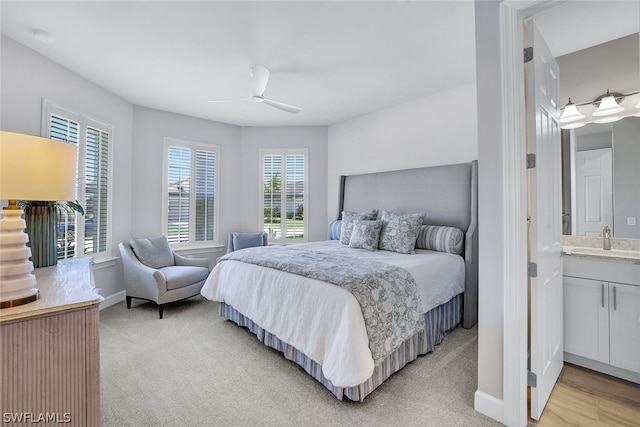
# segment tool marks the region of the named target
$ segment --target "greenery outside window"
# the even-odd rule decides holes
[[[307,166],[308,150],[303,149],[260,150],[261,163],[260,180],[260,222],[263,227],[264,231],[268,233],[270,242],[292,243],[301,242],[306,242],[308,238],[307,208],[308,202],[307,192],[308,180]]]

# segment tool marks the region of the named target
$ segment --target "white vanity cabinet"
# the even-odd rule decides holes
[[[630,261],[599,259],[595,257],[578,257],[564,255],[564,348],[566,361],[636,382],[640,384],[640,265]]]

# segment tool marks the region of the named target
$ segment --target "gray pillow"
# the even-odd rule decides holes
[[[233,232],[233,250],[239,250],[252,247],[263,246],[264,232]]]
[[[334,220],[329,226],[329,240],[340,240],[341,235],[342,221],[343,220]]]
[[[379,238],[382,227],[382,221],[368,220],[355,220],[353,223],[353,228],[349,244],[349,247],[365,249],[371,251],[377,251]]]
[[[156,269],[174,265],[174,258],[173,253],[165,236],[161,236],[156,238],[147,238],[131,239],[130,243],[134,253],[141,263],[149,267]]]
[[[464,232],[458,228],[445,226],[421,225],[416,242],[416,249],[426,249],[456,254],[460,254],[463,252],[464,242]]]
[[[424,214],[400,214],[383,211],[381,219],[383,226],[380,234],[379,249],[406,254],[413,254],[418,233],[423,221]]]
[[[356,212],[342,211],[342,224],[340,238],[341,243],[345,245],[349,245],[350,240],[353,227],[353,221],[357,219],[362,220],[376,220],[378,212],[377,208],[372,210],[363,212]]]

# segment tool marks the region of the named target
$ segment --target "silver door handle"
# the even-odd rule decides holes
[[[616,310],[617,308],[617,297],[616,286],[613,286],[613,309]]]
[[[604,308],[605,306],[605,288],[604,283],[601,283],[601,307]]]

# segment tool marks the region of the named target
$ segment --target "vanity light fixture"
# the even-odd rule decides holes
[[[599,104],[597,110],[593,112],[593,116],[605,116],[615,114],[624,111],[624,108],[620,106],[618,102],[623,102],[625,95],[617,93],[611,94],[607,88],[607,93],[594,100],[594,105]]]
[[[619,104],[624,101],[626,97],[640,93],[636,92],[625,94],[615,92],[611,92],[607,88],[607,92],[592,101],[579,104],[573,103],[569,97],[569,101],[563,109],[560,119],[560,125],[562,129],[575,129],[592,122],[599,123],[608,123],[620,120],[626,116],[633,115],[640,116],[640,112],[632,113],[626,112],[624,107]],[[577,107],[591,105],[597,109],[592,113],[590,118],[585,116]],[[640,110],[640,103],[635,108]]]
[[[569,97],[569,101],[565,107],[560,118],[560,123],[568,123],[583,119],[585,116],[581,113],[579,111],[576,106]]]

